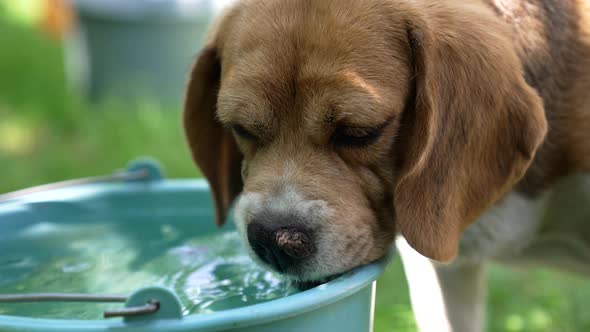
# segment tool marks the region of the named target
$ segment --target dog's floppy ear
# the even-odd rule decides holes
[[[501,23],[478,8],[472,8],[463,3],[447,11],[442,4],[425,8],[408,23],[408,34],[415,73],[413,106],[407,110],[402,121],[402,134],[405,146],[399,177],[394,189],[394,204],[397,226],[410,245],[424,256],[444,263],[456,257],[460,235],[484,210],[500,198],[524,175],[547,131],[547,125],[541,98],[523,79],[523,69],[510,41],[510,33]]]
[[[186,94],[183,119],[186,137],[194,160],[210,184],[216,208],[216,224],[222,227],[227,216],[227,212],[231,204],[241,191],[243,186],[241,175],[241,166],[242,156],[231,132],[222,126],[216,116],[216,105],[220,82],[221,68],[219,52],[215,42],[210,42],[201,52],[193,68]]]

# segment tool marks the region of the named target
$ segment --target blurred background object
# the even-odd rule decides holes
[[[66,71],[70,83],[84,95],[95,101],[110,97],[138,99],[143,95],[150,95],[165,103],[176,104],[181,100],[187,73],[204,38],[208,26],[214,14],[215,8],[211,0],[73,0],[68,5],[53,6],[59,14],[50,15],[60,29],[67,29],[65,36],[65,47]],[[66,19],[69,9],[74,13],[75,21],[74,25],[68,25]]]
[[[137,156],[151,155],[165,162],[171,177],[191,177],[199,175],[185,147],[180,121],[182,98],[191,63],[201,47],[201,41],[206,29],[206,24],[201,25],[200,31],[192,31],[192,37],[184,37],[184,62],[179,64],[165,56],[155,66],[176,68],[174,77],[167,75],[168,95],[164,99],[157,92],[133,91],[136,85],[119,87],[120,93],[111,95],[105,90],[90,103],[87,95],[73,85],[67,74],[72,70],[68,65],[72,45],[68,40],[78,29],[73,2],[64,0],[0,0],[0,135],[0,193],[45,183],[109,172]],[[112,71],[115,63],[123,61],[129,57],[128,48],[119,48],[115,42],[103,43],[100,52],[111,54],[112,65],[88,80],[94,80],[100,77],[117,81],[117,73]],[[141,80],[158,82],[162,75],[151,67],[144,66]],[[215,1],[215,7],[205,4],[209,17],[202,20],[211,21],[214,12],[220,9],[220,3]],[[122,23],[114,22],[111,33]],[[175,30],[165,30],[173,36]],[[170,48],[175,45],[169,44],[161,48]],[[195,9],[186,13],[194,14]],[[107,21],[100,24],[110,25]]]
[[[149,155],[159,160],[170,178],[199,176],[185,145],[180,119],[182,96],[190,65],[200,48],[205,26],[198,21],[203,31],[192,30],[189,18],[180,18],[185,27],[179,30],[161,23],[140,23],[173,48],[174,43],[164,40],[179,38],[177,32],[195,31],[194,38],[186,37],[182,50],[187,55],[174,55],[172,50],[158,50],[162,63],[154,63],[160,66],[176,66],[175,78],[166,74],[167,80],[175,80],[168,92],[180,99],[168,102],[155,93],[140,92],[132,97],[124,97],[128,85],[119,86],[119,96],[108,96],[109,85],[104,87],[105,93],[91,103],[79,89],[69,89],[65,63],[70,51],[67,39],[75,29],[75,13],[71,3],[63,0],[0,0],[0,193],[57,181],[108,173],[138,156]],[[488,314],[488,331],[571,332],[590,331],[590,283],[585,280],[544,270],[520,272],[492,266],[489,273]],[[402,331],[416,331],[402,267],[397,259],[379,281],[375,311],[375,332]],[[90,20],[106,32],[113,33],[112,29],[128,29],[126,20],[137,16],[118,16],[106,19],[103,12],[92,12]],[[129,58],[129,47],[143,43],[147,47],[155,47],[147,40],[129,40],[131,44],[119,48],[115,42],[102,44],[101,54],[108,54],[114,63]],[[209,14],[208,20],[231,0],[210,0],[204,7]],[[129,0],[94,0],[97,4],[104,1],[127,8]],[[142,66],[146,71],[142,74],[158,78],[157,72]],[[137,62],[143,62],[150,54],[138,53]],[[97,73],[111,80],[118,73]],[[179,15],[199,15],[193,9]],[[185,62],[172,64],[171,59]]]
[[[43,11],[43,16],[41,22],[41,27],[51,35],[59,39],[68,32],[71,31],[73,20],[73,15],[70,5],[63,0],[45,0],[45,7]]]

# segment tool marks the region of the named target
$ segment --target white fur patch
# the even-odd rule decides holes
[[[524,263],[543,264],[581,273],[590,274],[590,175],[575,175],[562,180],[551,189],[533,200],[514,192],[510,193],[503,201],[494,206],[465,231],[460,243],[459,262],[478,262],[488,260],[494,260],[502,262],[523,264]]]
[[[584,274],[590,276],[590,174],[569,176],[560,181],[547,194],[538,221],[539,225],[536,233],[531,235],[525,245],[512,255],[502,255],[496,259],[502,262],[521,265],[526,264],[542,265],[572,272]],[[522,220],[513,217],[513,223],[522,224]]]
[[[499,203],[491,208],[464,232],[460,242],[459,260],[481,261],[492,258],[517,254],[532,241],[541,224],[543,211],[548,198],[546,194],[536,199],[529,199],[513,191]]]

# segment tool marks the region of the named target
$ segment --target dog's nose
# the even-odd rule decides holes
[[[259,222],[251,222],[247,228],[247,234],[250,245],[256,254],[261,260],[270,265],[275,267],[280,273],[291,265],[312,255],[315,250],[315,246],[312,240],[310,232],[300,227],[272,227]]]

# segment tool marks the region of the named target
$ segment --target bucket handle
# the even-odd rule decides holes
[[[105,318],[123,317],[126,322],[165,319],[182,319],[182,307],[178,298],[175,293],[163,287],[158,286],[141,288],[128,297],[123,295],[78,294],[74,293],[41,293],[19,294],[0,294],[0,303],[54,302],[126,302],[125,308],[104,311],[103,316]]]
[[[126,181],[130,182],[151,181],[159,180],[163,178],[163,174],[162,169],[156,161],[150,158],[141,158],[131,162],[124,171],[117,171],[112,174],[74,179],[42,185],[15,191],[4,194],[0,194],[0,201],[16,199],[26,195],[49,190],[59,189],[72,186],[99,183]]]

